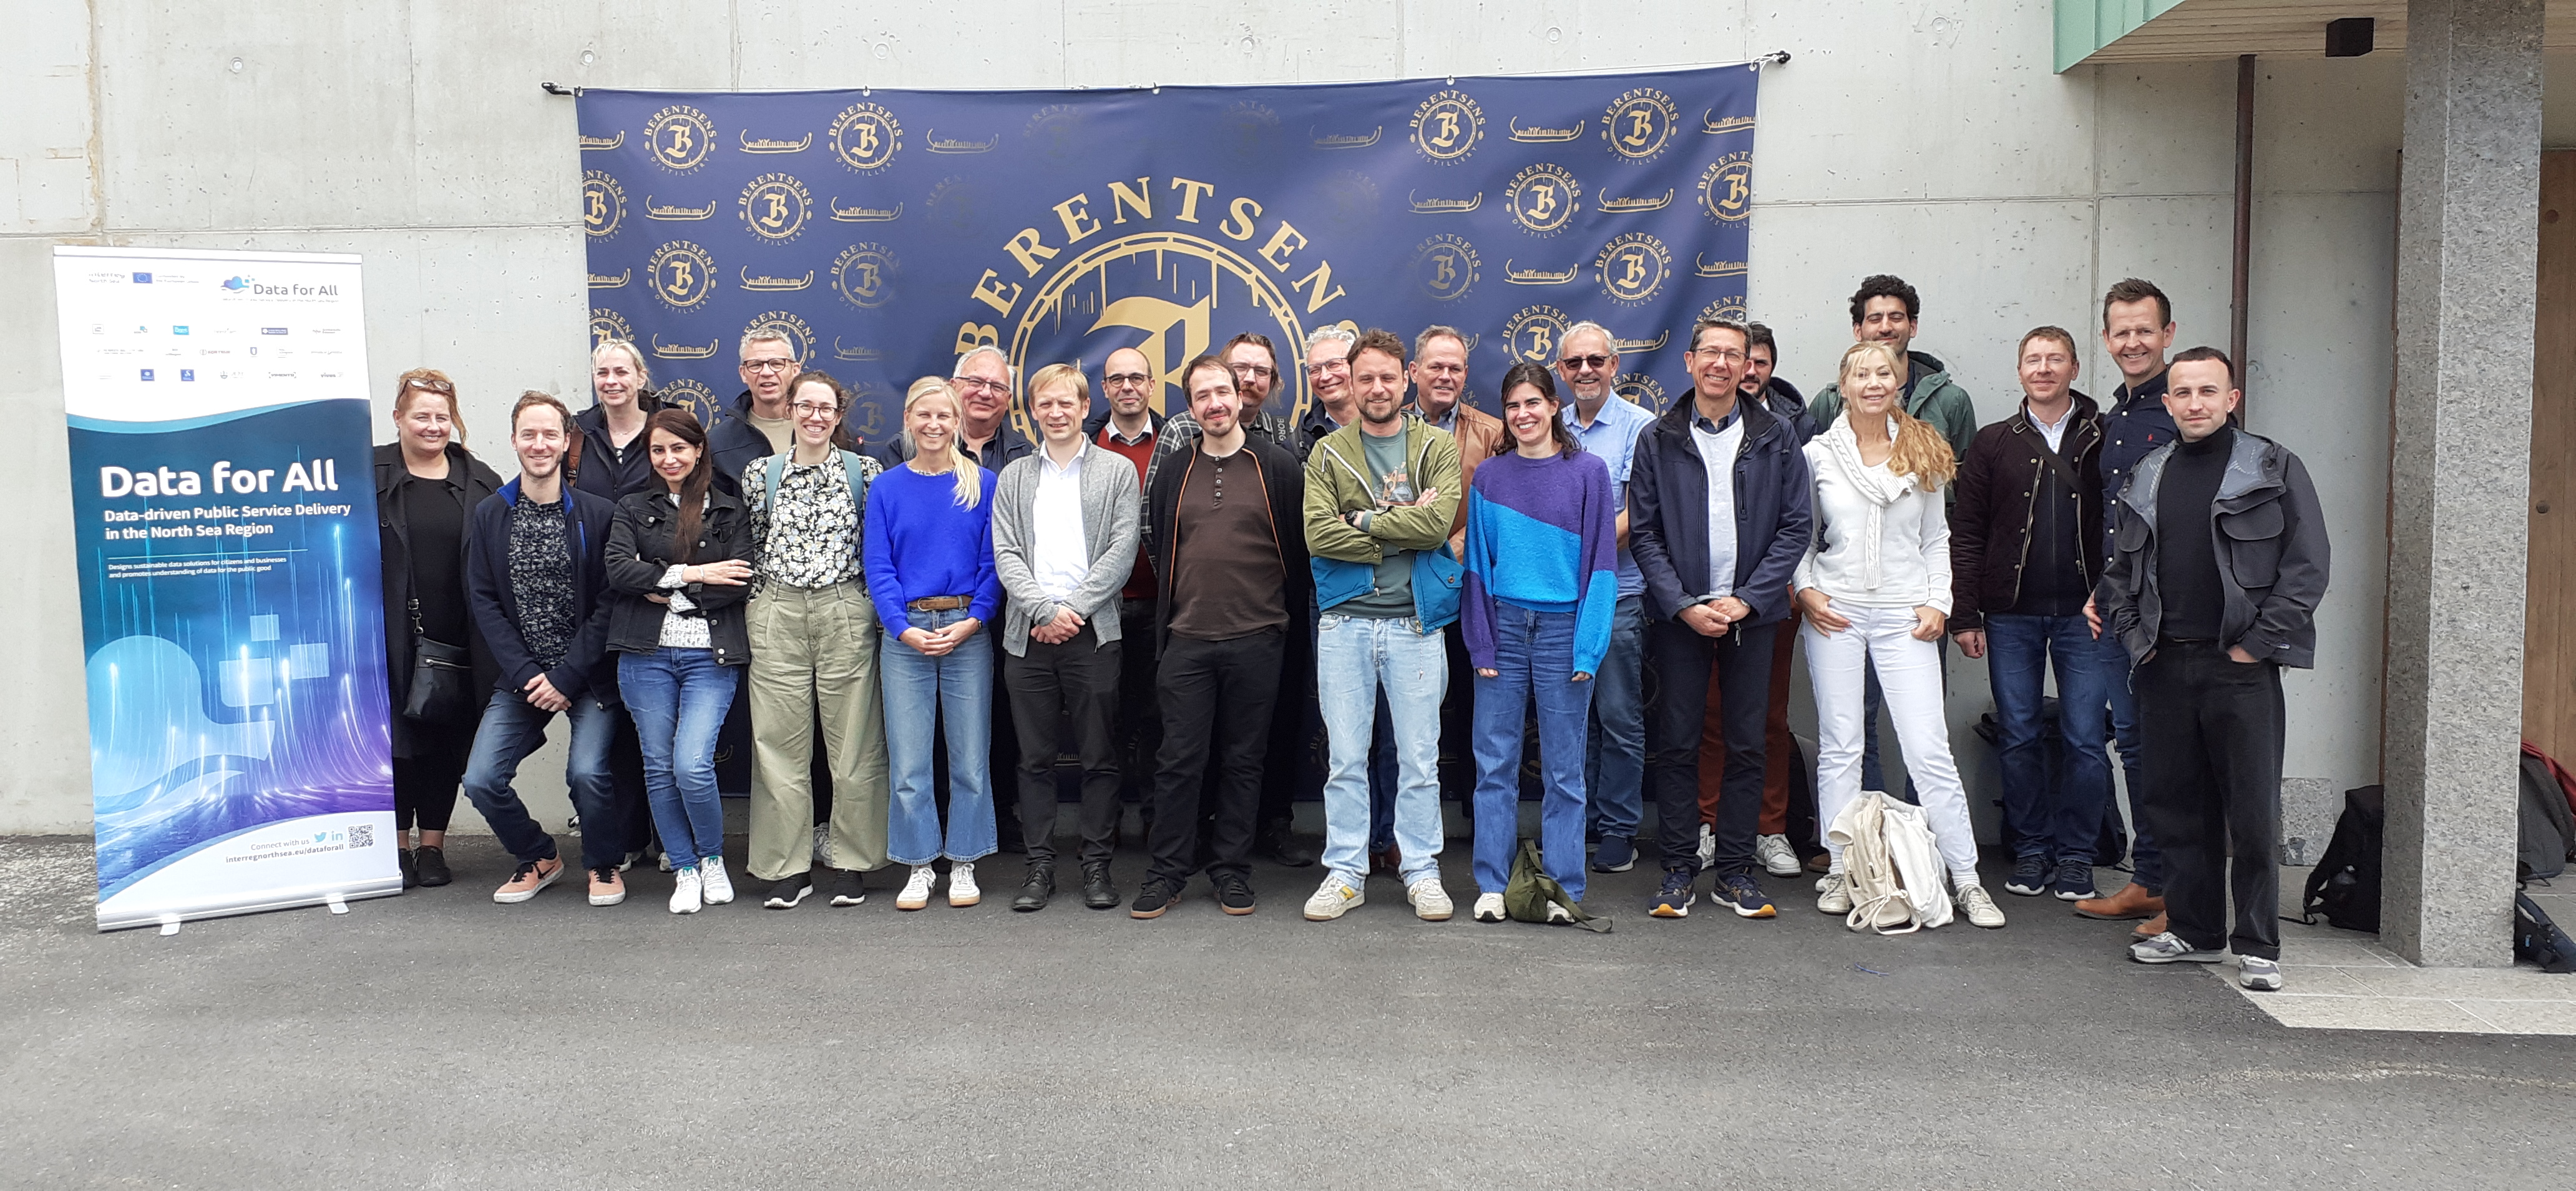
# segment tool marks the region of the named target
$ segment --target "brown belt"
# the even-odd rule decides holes
[[[933,612],[968,609],[973,602],[971,596],[957,595],[924,598],[913,600],[907,603],[906,608],[913,612]]]

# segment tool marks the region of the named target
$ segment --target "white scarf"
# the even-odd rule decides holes
[[[1848,409],[1820,437],[1843,477],[1870,502],[1860,539],[1864,588],[1874,592],[1881,582],[1881,554],[1885,510],[1916,485],[1910,476],[1899,476],[1883,468],[1872,466],[1863,461]]]

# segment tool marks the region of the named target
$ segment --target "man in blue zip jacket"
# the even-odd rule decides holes
[[[1661,679],[1660,699],[1650,713],[1647,747],[1654,778],[1664,881],[1648,912],[1655,917],[1683,918],[1694,898],[1700,733],[1713,666],[1724,705],[1727,771],[1714,834],[1715,901],[1745,918],[1771,918],[1777,912],[1756,876],[1755,838],[1760,810],[1773,637],[1789,611],[1791,574],[1809,544],[1811,516],[1810,474],[1794,428],[1759,402],[1740,400],[1739,386],[1748,364],[1750,335],[1741,322],[1703,318],[1693,327],[1688,358],[1694,389],[1640,436],[1628,490],[1631,550],[1647,586],[1647,655]]]
[[[564,866],[553,837],[538,827],[511,785],[520,762],[544,743],[546,726],[560,712],[572,726],[565,781],[584,830],[582,848],[592,906],[616,905],[626,895],[619,872],[626,844],[614,810],[609,755],[619,716],[614,664],[606,659],[608,625],[604,553],[615,504],[562,483],[561,465],[573,420],[568,410],[549,394],[529,393],[513,408],[512,439],[522,473],[473,510],[466,563],[470,610],[502,674],[486,706],[463,779],[464,790],[518,864],[514,876],[494,893],[496,903],[524,903],[561,876]]]

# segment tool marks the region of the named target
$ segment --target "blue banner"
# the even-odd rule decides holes
[[[1240,332],[1263,332],[1282,348],[1284,378],[1273,408],[1299,414],[1310,397],[1296,359],[1309,329],[1331,323],[1385,327],[1407,337],[1434,323],[1459,328],[1471,347],[1470,399],[1491,409],[1493,385],[1514,359],[1552,361],[1566,326],[1595,320],[1621,340],[1623,394],[1657,410],[1683,385],[1682,341],[1698,316],[1744,314],[1757,72],[1750,64],[1663,73],[1316,85],[1039,92],[840,91],[746,94],[587,91],[578,100],[593,337],[637,342],[664,395],[701,410],[739,394],[736,341],[755,325],[787,328],[807,365],[832,372],[861,395],[851,428],[873,441],[891,433],[902,391],[919,375],[947,375],[957,354],[978,344],[1000,345],[1018,371],[1077,359],[1094,378],[1109,350],[1140,347],[1157,373],[1157,408],[1180,408],[1177,369]]]
[[[90,725],[101,929],[399,893],[388,752],[388,705],[358,268],[355,258],[129,249],[57,249],[56,267]]]

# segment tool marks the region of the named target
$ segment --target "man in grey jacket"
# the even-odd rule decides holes
[[[2140,807],[2164,850],[2168,931],[2130,946],[2138,963],[2219,962],[2232,948],[2246,989],[2280,990],[2277,851],[2285,719],[2280,668],[2314,665],[2314,613],[2328,585],[2329,549],[2321,506],[2304,466],[2288,449],[2228,424],[2240,400],[2226,354],[2203,346],[2174,357],[2164,402],[2180,433],[2140,462],[2117,502],[2112,558],[2096,591],[2094,630],[2115,632],[2137,664],[2132,679],[2139,708],[2146,788]],[[2229,895],[2236,905],[2233,932],[2226,930]]]
[[[1137,560],[1142,497],[1135,468],[1125,457],[1085,440],[1082,421],[1090,406],[1089,386],[1079,367],[1059,364],[1038,370],[1029,381],[1030,411],[1044,441],[1038,451],[1003,468],[996,482],[992,517],[995,569],[1007,599],[1001,634],[1003,683],[1019,738],[1019,817],[1028,854],[1024,883],[1011,908],[1025,913],[1044,909],[1055,891],[1053,835],[1058,799],[1055,765],[1059,725],[1069,720],[1083,771],[1080,808],[1084,904],[1094,909],[1114,908],[1120,898],[1108,874],[1119,810],[1120,773],[1114,735],[1122,659],[1119,595]]]

